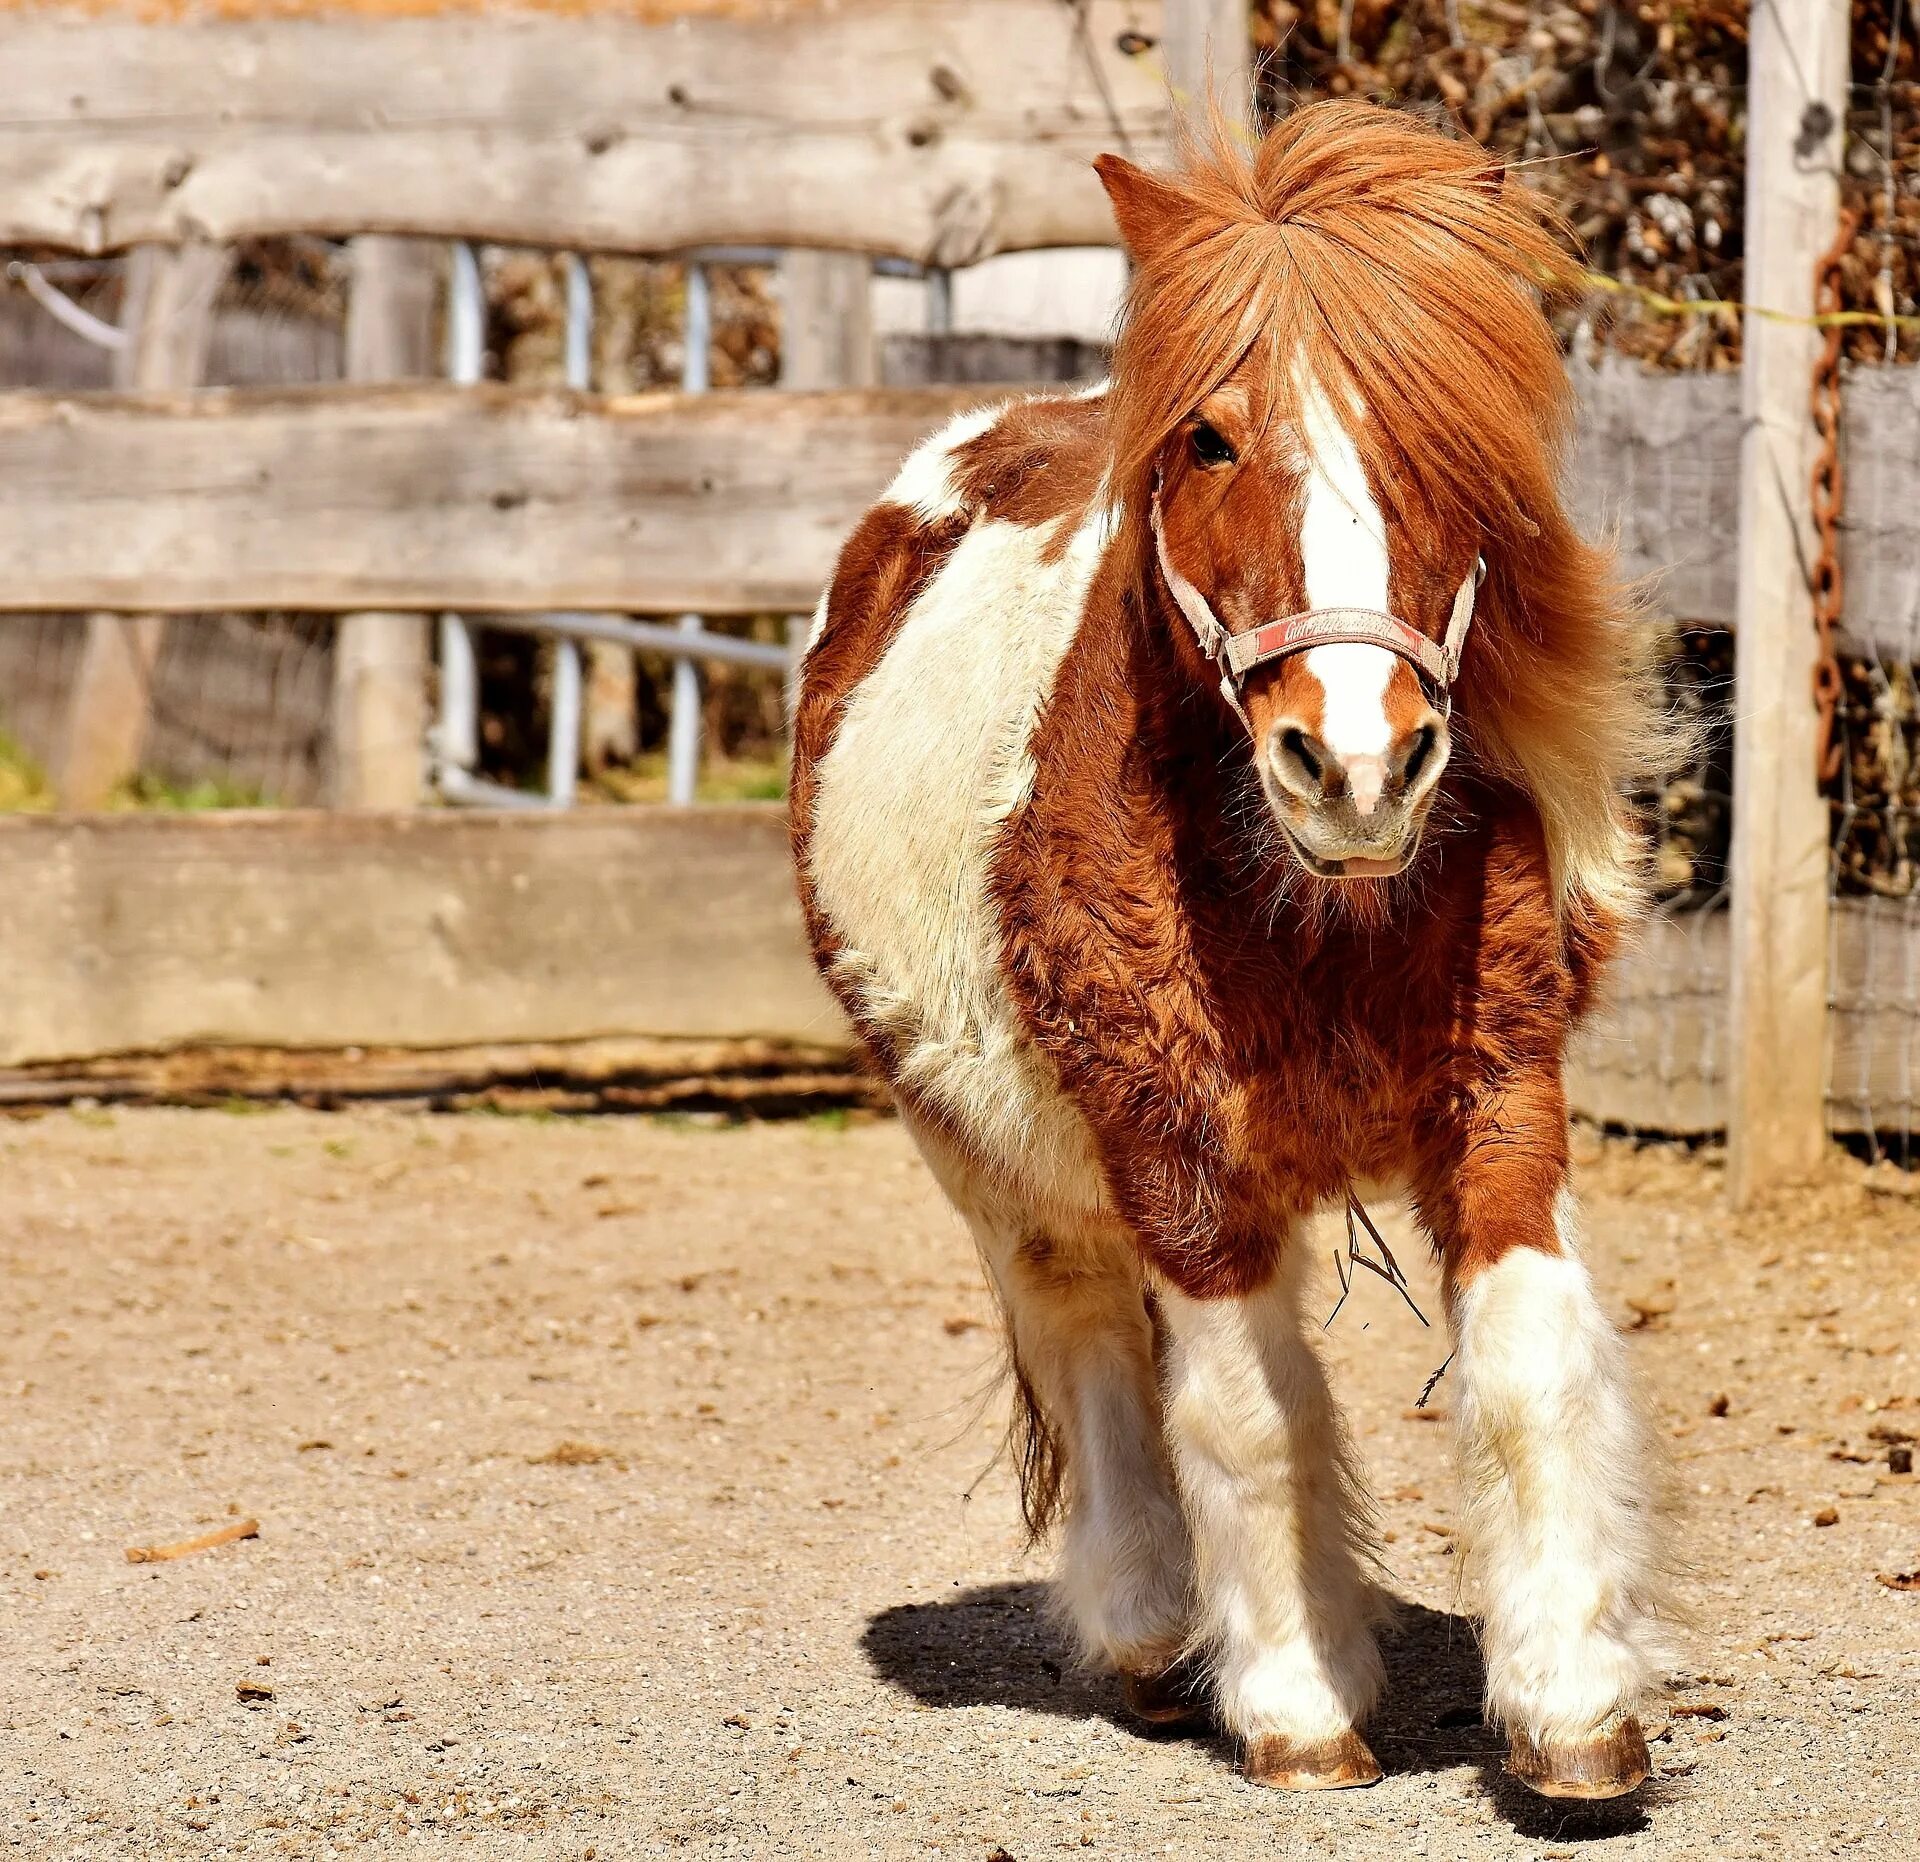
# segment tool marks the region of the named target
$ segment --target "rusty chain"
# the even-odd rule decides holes
[[[1839,776],[1845,750],[1836,724],[1843,685],[1836,644],[1844,599],[1844,579],[1838,549],[1844,481],[1839,442],[1843,327],[1830,323],[1823,326],[1821,344],[1813,370],[1810,403],[1818,445],[1811,476],[1811,502],[1817,545],[1810,576],[1818,650],[1813,676],[1813,695],[1818,714],[1816,769],[1819,782],[1831,782]],[[1834,243],[1821,259],[1816,273],[1815,308],[1817,316],[1839,311],[1841,304],[1841,260],[1851,248],[1858,222],[1852,211],[1842,211]]]

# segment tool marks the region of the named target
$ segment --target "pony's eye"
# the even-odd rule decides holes
[[[1231,445],[1212,425],[1202,420],[1195,422],[1191,430],[1190,441],[1195,461],[1203,467],[1218,467],[1235,463],[1236,455]]]

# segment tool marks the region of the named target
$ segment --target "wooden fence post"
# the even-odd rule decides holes
[[[419,614],[363,612],[341,616],[335,632],[331,745],[331,794],[335,807],[367,809],[413,808],[420,802],[426,753],[429,622]],[[435,303],[440,259],[438,242],[387,236],[363,236],[353,240],[345,348],[346,374],[350,380],[379,383],[432,376],[436,347]]]
[[[797,390],[876,386],[879,381],[879,349],[872,318],[872,264],[867,255],[792,249],[782,255],[780,284],[782,304],[780,385]],[[783,717],[790,736],[795,714],[799,667],[809,631],[810,617],[791,615],[787,617],[787,645],[794,658],[783,696]]]
[[[1232,121],[1253,124],[1251,34],[1247,0],[1166,0],[1163,24],[1163,61],[1177,116],[1201,122],[1210,89]]]
[[[791,389],[877,386],[878,374],[871,305],[871,262],[863,255],[794,249],[782,255],[781,385]]]
[[[51,779],[62,808],[79,811],[101,808],[117,785],[135,772],[146,732],[151,681],[165,634],[164,616],[97,613],[87,617],[85,642],[67,708]],[[115,362],[115,386],[134,389],[179,389],[194,386],[204,374],[212,331],[214,306],[231,259],[226,247],[190,242],[177,248],[138,247],[127,256],[120,326],[129,338]]]
[[[1809,484],[1815,445],[1809,394],[1820,333],[1806,322],[1780,323],[1750,310],[1745,320],[1736,646],[1729,1129],[1730,1188],[1737,1207],[1817,1169],[1825,1143],[1829,862],[1826,811],[1816,783],[1816,718],[1812,693],[1816,640],[1806,566],[1814,555]],[[1813,312],[1816,265],[1835,235],[1849,70],[1848,0],[1761,0],[1751,8],[1745,227],[1745,297],[1750,305],[1805,320]]]

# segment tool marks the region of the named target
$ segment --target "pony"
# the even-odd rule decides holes
[[[1509,1733],[1509,1771],[1547,1796],[1614,1797],[1648,1776],[1639,1712],[1670,1660],[1661,1473],[1621,1339],[1594,1294],[1571,1185],[1562,1056],[1638,906],[1643,856],[1622,786],[1658,749],[1660,724],[1633,607],[1606,553],[1575,534],[1558,494],[1571,391],[1542,301],[1566,270],[1557,222],[1485,152],[1375,106],[1335,100],[1299,109],[1250,150],[1214,125],[1160,175],[1110,155],[1095,163],[1134,269],[1108,384],[967,412],[915,451],[845,543],[804,653],[796,710],[790,822],[810,948],[940,1184],[973,1233],[1003,1311],[1017,1396],[1013,1436],[1030,1534],[1060,1527],[1056,1598],[1081,1647],[1149,1723],[1218,1715],[1253,1781],[1304,1789],[1370,1784],[1382,1775],[1363,1728],[1382,1681],[1380,1555],[1352,1449],[1309,1332],[1307,1223],[1359,1193],[1404,1193],[1438,1256],[1449,1323],[1464,1546],[1477,1577],[1489,1710]]]

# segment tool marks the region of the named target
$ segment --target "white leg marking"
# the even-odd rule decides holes
[[[1065,1299],[1036,1296],[1030,1288],[1016,1295],[1015,1324],[1024,1363],[1046,1358],[1050,1391],[1066,1397],[1070,1504],[1056,1584],[1062,1607],[1089,1658],[1126,1671],[1150,1675],[1169,1665],[1186,1642],[1191,1610],[1190,1554],[1186,1527],[1165,1455],[1150,1337],[1137,1277]]]
[[[995,1192],[979,1173],[909,1115],[908,1125],[947,1193],[972,1230],[1011,1327],[1017,1360],[1064,1451],[1067,1474],[1067,1515],[1055,1585],[1056,1599],[1087,1661],[1132,1673],[1156,1673],[1171,1662],[1184,1644],[1191,1612],[1188,1537],[1164,1448],[1151,1336],[1135,1245],[1118,1223],[1092,1225],[1039,1251],[1022,1243],[1045,1232],[1011,1197]]]
[[[1489,1705],[1500,1718],[1546,1744],[1590,1737],[1620,1713],[1633,1711],[1673,1654],[1660,1615],[1663,1571],[1657,1461],[1632,1383],[1623,1340],[1598,1305],[1586,1267],[1570,1250],[1577,1237],[1577,1209],[1564,1189],[1555,1213],[1566,1255],[1516,1248],[1467,1284],[1456,1303],[1459,1397],[1457,1427],[1467,1543],[1483,1592]]]
[[[1351,1729],[1364,1717],[1382,1682],[1382,1668],[1371,1634],[1379,1597],[1368,1575],[1364,1512],[1352,1456],[1317,1353],[1302,1327],[1297,1244],[1288,1267],[1267,1290],[1248,1298],[1195,1301],[1169,1291],[1162,1302],[1172,1342],[1164,1385],[1169,1435],[1194,1541],[1199,1620],[1196,1634],[1214,1657],[1221,1713],[1230,1731],[1247,1740],[1270,1732],[1310,1744]]]

